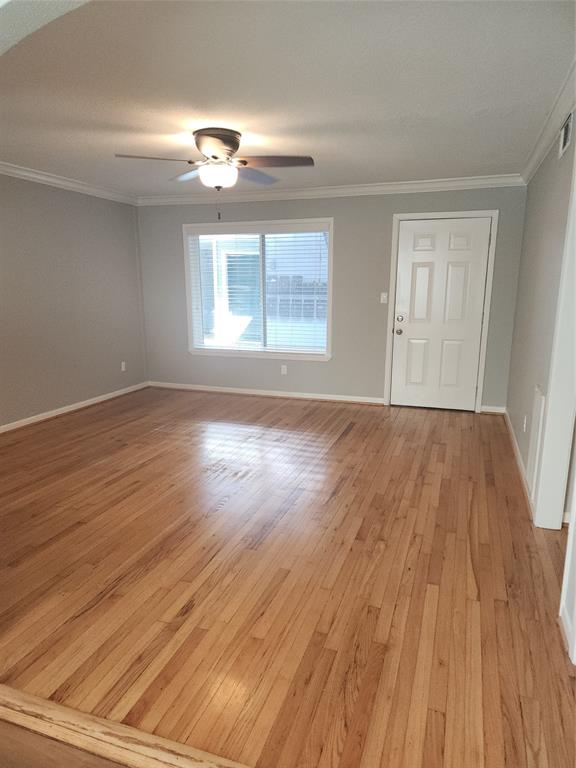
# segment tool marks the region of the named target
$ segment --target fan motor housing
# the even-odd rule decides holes
[[[193,133],[196,145],[199,151],[206,157],[210,159],[224,161],[230,159],[239,149],[241,137],[241,133],[230,129],[222,128],[205,128],[197,130]]]

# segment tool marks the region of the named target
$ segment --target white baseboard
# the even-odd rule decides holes
[[[507,408],[504,413],[506,423],[511,440],[517,464],[521,477],[525,492],[526,499],[530,510],[532,519],[534,519],[534,509],[531,498],[530,488],[528,483],[527,474],[523,459],[519,447],[511,420]]]
[[[572,664],[576,665],[576,640],[575,629],[571,618],[565,605],[561,605],[559,615],[559,622],[564,641]]]
[[[147,386],[162,388],[182,390],[213,392],[283,398],[289,398],[356,403],[386,405],[384,397],[368,397],[349,395],[343,395],[293,392],[270,390],[253,389],[204,385],[186,384],[153,381],[149,381]]]
[[[84,401],[78,402],[45,412],[41,413],[10,423],[0,425],[0,433],[7,432],[70,412],[77,410],[111,399],[148,387],[148,382],[143,382],[138,384],[91,398]]]
[[[41,413],[10,423],[0,425],[0,433],[7,432],[89,406],[148,387],[152,387],[182,390],[214,392],[270,397],[298,399],[380,405],[389,405],[385,397],[372,397],[316,393],[305,393],[285,391],[213,386],[154,381],[146,381],[135,385],[108,393],[86,400]],[[506,413],[506,408],[499,406],[482,406],[482,412],[491,413]]]

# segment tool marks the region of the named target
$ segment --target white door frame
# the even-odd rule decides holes
[[[576,592],[570,588],[576,581],[576,488],[567,502],[571,505],[565,510],[569,515],[569,527],[561,596],[559,613],[561,626],[572,663],[576,666]],[[576,445],[576,431],[574,437]]]
[[[552,476],[550,462],[541,468],[540,483],[557,484],[551,489],[556,498],[545,494],[546,489],[541,484],[535,510],[535,525],[546,513],[546,504],[553,505],[550,510],[557,519],[550,522],[562,523],[562,499],[557,497],[563,486],[565,492],[570,466],[564,476],[560,469],[566,460],[566,453],[571,454],[572,445],[568,447],[566,435],[567,410],[572,407],[572,441],[576,440],[575,424],[576,404],[576,320],[573,305],[570,309],[576,286],[576,155],[574,162],[560,285],[558,308],[554,338],[553,354],[548,391],[548,398],[551,406],[548,412],[545,429],[551,431],[555,438],[544,443],[544,448],[558,459],[557,477]],[[576,582],[576,487],[569,502],[572,508],[565,510],[570,514],[568,539],[560,605],[560,619],[572,663],[576,665],[576,593],[569,588]],[[565,383],[564,393],[560,388],[563,377],[571,386],[571,393]],[[572,323],[567,333],[560,332],[568,323]],[[559,430],[563,421],[565,427]],[[564,406],[562,411],[558,406]]]
[[[576,315],[574,308],[574,299],[576,284],[576,229],[574,218],[576,211],[576,160],[575,156],[559,286],[545,409],[539,457],[534,488],[534,524],[538,527],[557,529],[562,527],[568,477],[576,417]]]
[[[499,210],[472,211],[411,213],[393,214],[393,226],[389,284],[389,295],[385,360],[384,398],[386,404],[390,404],[391,398],[392,366],[392,349],[393,345],[391,337],[394,319],[399,240],[400,222],[413,220],[442,219],[491,218],[491,225],[482,324],[475,408],[476,413],[481,411],[490,310],[491,302],[498,220]]]

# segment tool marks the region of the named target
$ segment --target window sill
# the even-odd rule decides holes
[[[285,353],[277,351],[239,350],[215,348],[211,349],[207,348],[189,348],[189,353],[194,355],[224,357],[258,358],[265,359],[297,360],[305,362],[326,362],[332,359],[331,353],[311,353],[287,352]]]

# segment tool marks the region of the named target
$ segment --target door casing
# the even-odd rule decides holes
[[[391,396],[392,370],[392,340],[391,335],[393,331],[396,294],[396,285],[398,260],[400,221],[440,219],[491,218],[491,231],[489,247],[481,335],[477,385],[475,403],[475,412],[481,412],[488,332],[492,290],[499,210],[470,211],[413,213],[394,214],[389,282],[389,294],[387,328],[387,341],[385,353],[385,372],[384,399],[386,404],[390,404]]]

